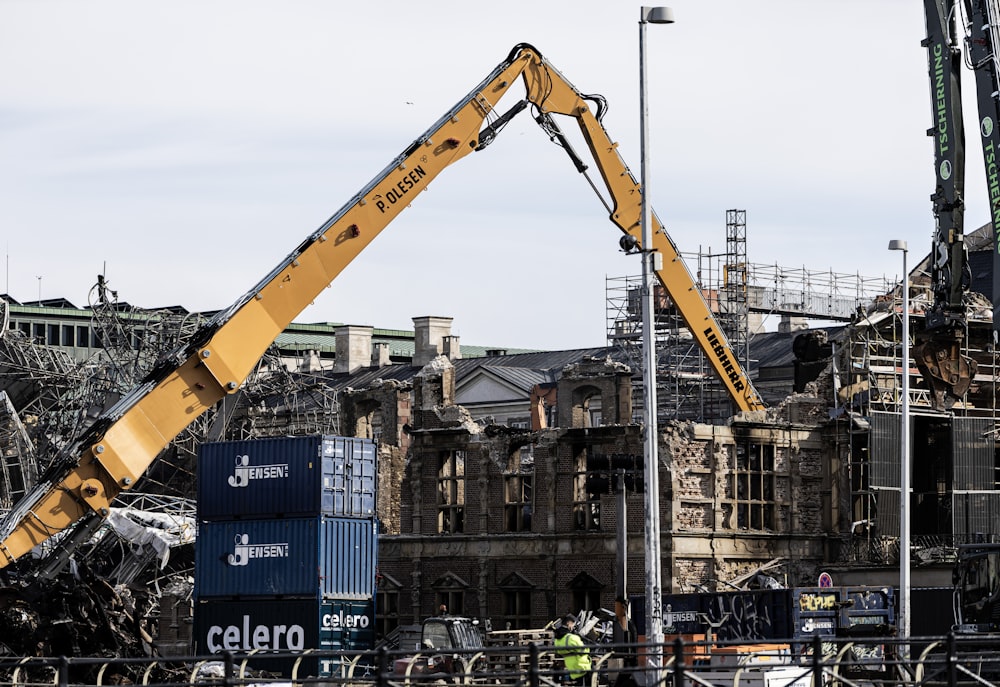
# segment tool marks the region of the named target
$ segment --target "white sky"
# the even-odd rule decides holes
[[[121,299],[146,307],[180,304],[194,310],[219,309],[236,300],[492,70],[519,41],[533,44],[584,93],[601,93],[611,106],[604,123],[638,178],[638,4],[609,0],[406,1],[264,0],[0,0],[0,220],[7,262],[3,289],[20,301],[63,296],[80,306],[102,270]],[[650,199],[681,251],[725,250],[725,210],[746,209],[749,261],[878,277],[900,273],[900,256],[885,249],[890,238],[907,239],[913,259],[929,249],[933,229],[931,119],[922,7],[906,0],[672,0],[677,24],[647,27],[651,134]],[[450,167],[296,321],[329,321],[411,330],[414,315],[450,315],[464,344],[557,349],[604,345],[606,321],[605,279],[639,272],[639,263],[617,251],[618,230],[567,158],[523,112],[489,148]],[[986,222],[987,202],[980,152],[972,135],[967,150],[967,232]],[[966,122],[975,122],[973,78],[965,72]]]

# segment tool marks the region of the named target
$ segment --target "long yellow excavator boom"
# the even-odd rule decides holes
[[[214,317],[188,343],[173,354],[56,459],[34,489],[14,507],[0,525],[0,568],[8,565],[45,540],[85,519],[92,521],[106,516],[116,495],[133,486],[168,443],[210,407],[239,388],[269,346],[292,321],[444,169],[471,152],[486,147],[507,120],[530,105],[541,125],[555,138],[562,138],[551,115],[563,115],[576,119],[612,200],[611,220],[641,246],[641,190],[590,105],[597,96],[583,96],[531,46],[521,43],[479,86],[457,104],[237,302]],[[663,255],[658,277],[729,392],[738,410],[757,410],[763,405],[673,244],[654,215],[653,249]],[[525,97],[502,116],[494,108],[520,77],[526,89]]]

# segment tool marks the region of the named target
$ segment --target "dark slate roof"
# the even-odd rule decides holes
[[[760,368],[779,367],[793,364],[794,356],[792,352],[792,341],[797,333],[761,332],[754,335],[750,341],[750,373],[753,377]]]
[[[965,235],[964,241],[968,254],[968,262],[972,277],[970,290],[986,295],[988,298],[992,298],[993,288],[993,254],[995,241],[991,224],[988,223]]]
[[[36,300],[24,302],[22,305],[47,308],[74,309],[79,309],[67,299],[59,297],[61,298],[42,299],[41,301]]]
[[[510,355],[459,359],[453,362],[455,368],[457,384],[481,368],[487,368],[489,372],[528,392],[535,384],[553,381],[559,378],[559,372],[567,365],[575,363],[588,356],[602,357],[608,355],[610,348],[587,348],[566,351],[538,352]],[[321,383],[329,389],[341,391],[347,389],[365,389],[382,380],[388,380],[409,383],[421,368],[416,366],[401,364],[394,364],[378,368],[366,368],[352,374],[328,372],[292,374],[292,376],[303,383],[302,397],[308,396],[308,386]]]
[[[558,370],[539,370],[501,366],[483,365],[477,369],[488,372],[516,387],[529,393],[535,385],[554,382],[558,379]]]
[[[792,346],[795,337],[803,332],[784,333],[780,332],[761,332],[754,335],[750,342],[750,375],[755,378],[760,368],[768,368],[792,366],[795,360]],[[846,328],[845,324],[826,327],[813,328],[808,331],[823,330],[827,332],[829,341],[837,341]]]
[[[409,382],[420,369],[409,365],[397,365],[393,364],[379,368],[366,368],[352,374],[330,372],[314,375],[323,378],[329,387],[339,389],[353,388],[358,389],[366,388],[381,380],[390,380],[402,382]]]
[[[560,370],[567,365],[578,362],[585,357],[603,357],[610,354],[611,349],[605,347],[595,348],[574,349],[563,351],[539,351],[499,356],[491,356],[475,358],[463,358],[453,362],[456,372],[456,379],[460,379],[469,374],[473,369],[483,366],[494,368],[504,367],[511,368],[521,368],[533,370]]]
[[[557,382],[566,365],[575,364],[587,357],[607,358],[627,364],[622,351],[616,348],[597,347],[562,351],[543,351],[460,359],[453,362],[457,386],[479,371],[496,377],[523,391],[525,399],[536,384]],[[319,385],[334,391],[369,388],[381,381],[393,381],[410,384],[421,368],[406,364],[393,364],[378,368],[366,368],[352,374],[325,372],[292,374],[302,385],[302,391],[298,395],[298,403],[308,405],[312,402],[310,388]],[[750,372],[756,380],[765,369],[764,377],[773,380],[776,372],[778,378],[790,378],[795,359],[792,349],[793,341],[799,333],[761,332],[751,338],[750,354],[753,361]],[[824,328],[831,340],[836,340],[848,329],[843,324]],[[641,376],[641,367],[631,364],[633,375],[637,378]]]

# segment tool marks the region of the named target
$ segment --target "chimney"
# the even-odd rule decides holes
[[[443,337],[443,354],[453,361],[460,359],[462,358],[460,347],[460,337],[456,335],[451,335]]]
[[[444,354],[444,339],[449,336],[453,319],[449,317],[429,316],[413,317],[414,329],[414,353],[411,365],[422,367],[438,356]]]
[[[338,373],[353,373],[370,365],[372,360],[372,345],[373,327],[369,326],[347,325],[342,325],[334,328],[335,336],[336,357],[333,372]]]
[[[314,349],[307,352],[304,356],[302,364],[300,366],[299,371],[309,373],[318,372],[322,370],[322,365],[319,353]]]
[[[783,333],[793,333],[806,330],[808,329],[808,323],[806,318],[802,317],[786,315],[782,315],[778,325],[778,332]]]
[[[390,346],[388,342],[377,342],[373,344],[372,359],[372,367],[379,368],[391,365],[390,354]]]

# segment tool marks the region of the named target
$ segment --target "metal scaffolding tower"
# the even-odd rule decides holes
[[[728,210],[726,214],[726,251],[720,288],[720,311],[723,327],[738,358],[745,368],[749,368],[749,315],[748,288],[749,284],[746,237],[746,210]]]
[[[767,316],[795,317],[838,322],[852,322],[874,299],[891,291],[893,284],[885,278],[865,278],[859,274],[781,267],[775,264],[754,264],[747,260],[746,210],[729,210],[726,214],[726,250],[723,254],[700,250],[694,254],[683,254],[684,259],[697,266],[696,281],[711,309],[715,314],[744,367],[751,371],[755,363],[750,356],[750,342],[755,334],[751,323]],[[731,405],[723,387],[715,378],[669,298],[658,287],[655,298],[655,313],[659,413],[661,418],[685,419],[706,422],[721,421],[731,415]],[[607,329],[609,346],[617,348],[625,361],[637,370],[641,368],[641,313],[639,305],[641,278],[634,276],[606,279]],[[637,400],[641,402],[641,391],[639,387]]]

